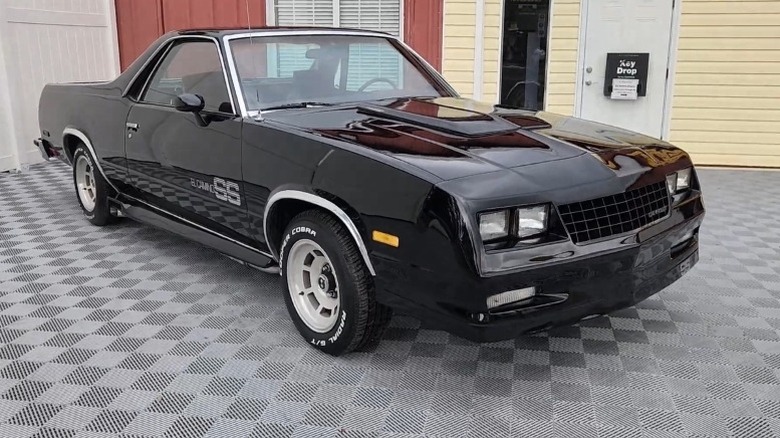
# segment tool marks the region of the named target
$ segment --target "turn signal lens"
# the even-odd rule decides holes
[[[372,240],[394,247],[399,247],[400,241],[399,237],[386,233],[376,230],[372,231]]]

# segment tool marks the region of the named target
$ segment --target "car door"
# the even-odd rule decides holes
[[[249,232],[241,169],[241,145],[242,117],[235,115],[235,105],[228,86],[221,53],[215,39],[204,37],[177,39],[169,45],[129,113],[126,125],[126,151],[130,180],[138,195],[166,211],[224,233],[234,232],[248,236]],[[201,96],[205,102],[204,110],[198,113],[181,112],[174,108],[174,99],[185,93]]]

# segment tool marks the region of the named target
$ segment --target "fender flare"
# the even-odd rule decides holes
[[[342,209],[332,202],[314,194],[297,190],[281,190],[271,195],[266,204],[263,219],[264,235],[268,237],[268,216],[274,204],[280,200],[291,199],[302,201],[324,209],[330,212],[342,222],[352,237],[368,269],[372,276],[376,276],[376,272],[370,259],[367,248],[363,240],[357,227],[348,215]],[[277,261],[279,258],[279,251],[271,242],[267,242],[270,250]]]
[[[83,144],[87,147],[91,154],[95,165],[96,166],[106,182],[118,193],[120,192],[116,186],[112,183],[105,173],[102,167],[98,156],[91,142],[87,136],[81,131],[75,128],[69,127],[64,129],[62,137],[63,139],[63,147],[65,144],[64,140],[67,135],[72,135],[80,139]]]

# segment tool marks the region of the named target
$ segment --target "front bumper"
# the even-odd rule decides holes
[[[555,260],[506,274],[486,278],[470,276],[456,269],[444,275],[409,267],[400,267],[397,262],[384,261],[378,264],[376,281],[379,301],[404,313],[412,314],[432,326],[475,341],[488,342],[515,338],[522,334],[574,323],[581,320],[631,306],[660,291],[678,279],[698,261],[698,231],[704,216],[703,206],[698,198],[685,208],[678,210],[650,237],[643,236],[644,230],[627,239],[608,248],[602,245],[592,254],[574,259]],[[487,308],[486,298],[497,293],[532,286],[538,287],[537,297],[492,311]]]

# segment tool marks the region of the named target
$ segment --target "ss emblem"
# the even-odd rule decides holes
[[[241,206],[240,190],[239,185],[235,182],[231,181],[227,181],[221,178],[215,177],[213,182],[214,192],[217,199],[228,202],[237,206]]]

